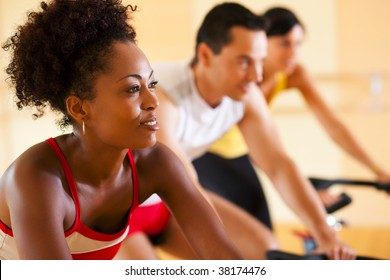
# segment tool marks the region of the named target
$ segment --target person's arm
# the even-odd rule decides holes
[[[63,189],[61,180],[48,172],[34,166],[21,165],[25,157],[21,157],[2,177],[1,185],[5,188],[5,192],[7,200],[7,209],[9,220],[3,221],[11,225],[20,259],[72,259],[64,234],[64,223],[66,210],[65,193]]]
[[[157,166],[153,170],[159,169],[158,174],[158,184],[157,193],[169,208],[182,230],[191,246],[201,259],[242,259],[242,257],[229,239],[219,218],[211,206],[194,185],[186,169],[178,157],[169,149],[164,145],[159,143],[157,146],[158,151],[153,156],[153,161]]]
[[[296,87],[301,93],[309,107],[314,113],[330,137],[342,148],[353,157],[367,167],[377,176],[379,181],[384,182],[390,182],[390,174],[381,168],[369,154],[368,154],[354,137],[350,131],[336,116],[321,97],[312,77],[306,71],[303,66],[299,65],[292,74],[288,77],[288,87]]]
[[[248,95],[245,101],[245,114],[239,125],[249,149],[249,155],[254,162],[269,178],[286,203],[302,220],[314,237],[317,243],[321,249],[328,253],[331,258],[349,258],[353,257],[353,252],[346,246],[341,243],[335,231],[326,224],[326,213],[322,204],[314,189],[306,178],[301,174],[296,165],[288,156],[282,146],[275,126],[270,116],[269,110],[264,97],[257,87],[254,87],[252,92]]]

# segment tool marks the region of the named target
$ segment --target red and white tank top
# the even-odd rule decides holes
[[[131,151],[127,151],[132,170],[133,190],[133,200],[128,219],[127,225],[122,229],[116,233],[112,234],[107,234],[95,231],[89,228],[83,224],[80,218],[80,207],[76,183],[75,182],[69,166],[63,154],[58,145],[52,137],[47,142],[56,154],[60,161],[65,174],[66,178],[76,210],[76,218],[71,228],[65,231],[65,236],[72,255],[73,259],[112,259],[119,249],[120,245],[127,235],[130,229],[130,219],[131,213],[138,207],[138,181],[135,163]],[[0,221],[0,259],[19,259],[14,238],[13,237],[12,229],[8,228],[5,224]]]

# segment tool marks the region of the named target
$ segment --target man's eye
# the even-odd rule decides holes
[[[240,62],[240,66],[243,68],[248,68],[250,64],[251,63],[247,60],[241,60]]]
[[[289,47],[290,46],[289,42],[285,41],[284,41],[280,43],[282,44],[281,45],[284,47]]]

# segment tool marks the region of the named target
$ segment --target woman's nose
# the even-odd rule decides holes
[[[142,109],[148,110],[152,110],[156,109],[159,105],[159,101],[156,94],[155,94],[154,90],[149,90],[151,89],[147,88],[146,89],[144,92],[142,105]]]

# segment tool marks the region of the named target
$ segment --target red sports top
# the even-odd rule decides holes
[[[130,219],[131,213],[138,207],[138,181],[135,163],[131,151],[127,151],[132,170],[133,190],[133,201],[130,210],[127,225],[117,233],[113,234],[107,234],[95,231],[89,228],[83,224],[80,218],[80,208],[77,187],[68,164],[63,154],[58,145],[53,138],[46,140],[61,162],[76,210],[76,218],[71,228],[65,231],[65,236],[72,255],[73,259],[112,259],[117,252],[122,242],[126,237],[130,229]],[[13,237],[12,229],[8,228],[5,224],[0,221],[0,259],[19,259],[14,238]]]

